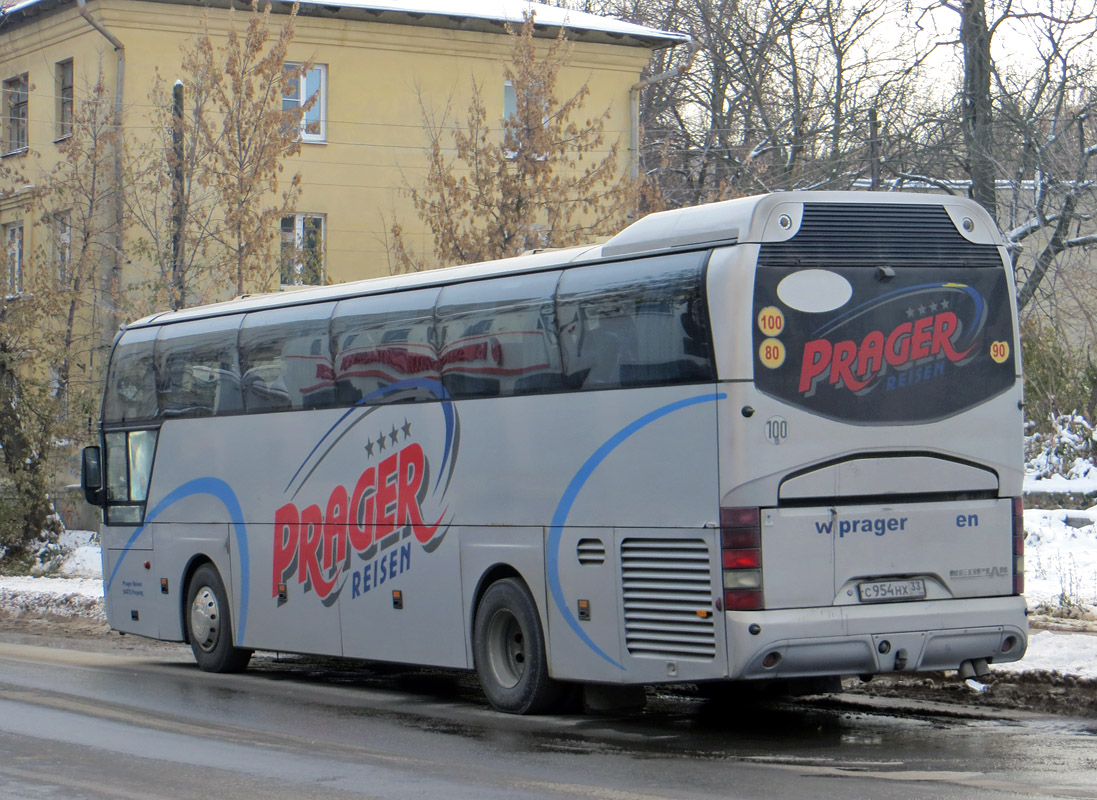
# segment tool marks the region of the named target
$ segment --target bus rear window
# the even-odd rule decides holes
[[[771,266],[758,268],[755,283],[753,331],[755,385],[760,391],[825,417],[863,425],[930,422],[965,411],[1008,389],[1016,380],[1009,289],[1004,268],[872,267],[805,269]]]

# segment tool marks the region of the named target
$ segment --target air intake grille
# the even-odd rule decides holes
[[[601,540],[585,538],[578,541],[577,546],[577,557],[580,564],[587,565],[600,565],[604,563],[606,552],[605,545]]]
[[[996,246],[973,244],[959,233],[945,209],[939,206],[876,204],[809,204],[804,205],[803,219],[798,233],[786,242],[765,244],[760,248],[759,264],[763,266],[790,267],[860,267],[892,266],[953,267],[961,266],[1003,268],[1002,259]]]
[[[627,538],[621,543],[621,560],[626,644],[629,654],[656,657],[710,659],[716,654],[714,607],[709,549],[703,540]]]

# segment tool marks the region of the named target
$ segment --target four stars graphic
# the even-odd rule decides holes
[[[386,434],[382,429],[376,439],[368,440],[364,447],[368,456],[372,457],[377,450],[377,452],[386,451],[388,444],[395,445],[398,443],[401,432],[405,441],[410,438],[411,424],[409,420],[405,418],[404,424],[400,427],[393,426],[390,432]]]

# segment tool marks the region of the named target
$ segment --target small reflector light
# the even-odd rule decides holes
[[[732,508],[720,508],[720,522],[722,528],[752,527],[756,527],[760,525],[760,509],[757,507],[732,507]]]
[[[763,596],[761,591],[756,589],[727,589],[724,593],[724,607],[726,611],[737,611],[758,610],[763,607]]]
[[[756,528],[731,528],[722,530],[721,535],[721,545],[723,549],[756,548],[760,546],[760,529]]]
[[[755,569],[759,568],[761,563],[760,552],[758,549],[727,549],[722,552],[722,565],[724,569],[738,570],[741,569]]]
[[[699,609],[695,612],[699,618],[706,619],[712,616],[712,611],[708,609]]]
[[[393,608],[398,610],[403,609],[403,596],[401,590],[393,590],[392,593]]]
[[[161,578],[160,585],[161,583],[161,590],[162,594],[169,594],[169,583],[167,578]]]

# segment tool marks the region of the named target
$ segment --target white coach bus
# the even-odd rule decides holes
[[[538,253],[496,262],[266,296],[147,317],[124,328],[113,349],[102,411],[101,444],[84,451],[84,493],[103,508],[102,548],[107,615],[114,630],[190,644],[200,667],[211,672],[243,669],[255,648],[475,670],[493,707],[519,713],[552,710],[567,686],[721,681],[784,682],[903,671],[955,670],[980,676],[991,662],[1016,661],[1027,648],[1020,507],[1022,400],[1013,281],[1000,234],[984,210],[964,199],[923,195],[805,192],[754,197],[649,215],[600,246]]]

